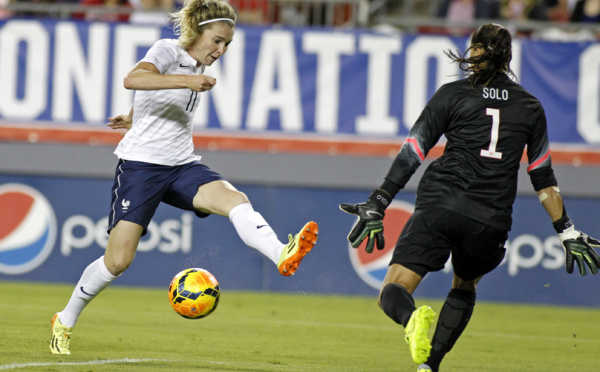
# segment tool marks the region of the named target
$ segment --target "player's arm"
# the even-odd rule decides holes
[[[205,75],[185,75],[161,74],[159,69],[153,64],[148,62],[140,62],[124,77],[124,88],[131,90],[151,90],[174,89],[189,89],[200,92],[212,89],[216,82],[215,78]]]
[[[370,254],[375,246],[379,250],[384,249],[383,219],[385,214],[385,210],[390,204],[396,194],[402,189],[424,160],[430,150],[438,141],[444,132],[447,121],[447,100],[453,95],[447,93],[443,86],[431,99],[410,131],[408,136],[390,167],[382,185],[369,196],[366,202],[355,204],[344,203],[340,204],[340,209],[345,212],[359,217],[348,236],[348,240],[354,248],[358,248],[363,241],[367,239],[366,252]]]
[[[578,265],[580,275],[586,275],[586,264],[592,273],[596,274],[600,265],[600,257],[593,247],[600,247],[600,241],[590,237],[582,232],[575,230],[573,223],[567,214],[566,209],[563,203],[551,163],[551,155],[547,133],[546,117],[541,103],[536,112],[536,126],[527,145],[527,151],[529,162],[528,171],[532,184],[538,195],[540,201],[551,218],[553,226],[558,234],[565,252],[566,260],[566,271],[572,274],[575,261]]]
[[[550,151],[548,145],[547,137],[543,136],[544,141],[538,143],[534,142],[528,144],[529,167],[528,171],[532,184],[538,195],[539,199],[552,221],[554,229],[558,234],[565,252],[566,264],[566,271],[572,274],[575,261],[578,266],[580,275],[586,275],[586,264],[593,275],[598,273],[600,265],[600,257],[593,247],[600,247],[600,241],[590,237],[584,233],[575,229],[573,223],[569,217],[564,206],[553,170],[551,166]]]
[[[572,273],[574,268],[574,263],[577,262],[580,275],[586,275],[586,264],[593,275],[598,273],[600,265],[600,256],[594,249],[600,246],[600,241],[593,238],[580,231],[576,230],[573,223],[567,214],[559,190],[557,186],[552,186],[538,191],[538,196],[542,204],[552,220],[554,228],[558,234],[566,254],[566,269],[568,273]]]

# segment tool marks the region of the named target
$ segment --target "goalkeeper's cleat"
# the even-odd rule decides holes
[[[72,332],[73,327],[68,327],[60,322],[59,315],[61,313],[56,313],[53,317],[51,321],[52,336],[49,347],[52,354],[70,355],[70,339]]]
[[[421,364],[418,368],[417,372],[433,372],[433,370],[426,364]]]
[[[299,233],[294,236],[289,235],[289,243],[284,246],[277,266],[281,275],[286,276],[294,275],[294,274],[303,258],[313,247],[317,241],[318,229],[318,225],[314,222],[311,221],[306,224]]]
[[[416,365],[425,363],[430,355],[431,347],[431,343],[428,337],[428,332],[434,318],[434,313],[430,306],[421,306],[413,312],[409,321],[405,329],[406,334],[405,339],[409,346],[411,356]]]

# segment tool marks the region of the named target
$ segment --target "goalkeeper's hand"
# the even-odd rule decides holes
[[[579,268],[579,273],[582,277],[587,274],[585,266],[587,264],[592,274],[597,274],[600,266],[600,255],[593,249],[600,247],[600,241],[589,236],[582,232],[575,230],[573,223],[567,214],[563,205],[563,216],[559,219],[553,222],[553,226],[558,234],[566,255],[566,270],[569,274],[573,273],[574,265],[576,261]]]
[[[600,247],[600,241],[589,236],[582,232],[575,230],[573,225],[558,234],[566,254],[566,270],[569,274],[573,273],[575,261],[579,268],[579,273],[582,277],[587,274],[585,266],[587,264],[592,274],[597,274],[600,266],[600,255],[593,249]]]
[[[385,244],[383,230],[383,219],[385,214],[385,210],[391,201],[391,196],[385,190],[379,189],[373,192],[366,202],[357,204],[348,204],[346,203],[340,204],[340,209],[345,212],[350,214],[357,215],[358,219],[348,236],[348,240],[351,244],[353,248],[358,248],[365,238],[367,241],[366,252],[371,253],[376,244],[378,250],[384,249]]]

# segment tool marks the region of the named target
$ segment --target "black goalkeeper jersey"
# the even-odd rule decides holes
[[[488,86],[477,85],[472,86],[468,78],[443,85],[430,100],[415,123],[385,179],[402,188],[425,158],[430,150],[444,134],[446,145],[443,155],[431,163],[422,176],[417,191],[416,208],[432,207],[448,209],[476,220],[506,230],[510,230],[512,219],[512,206],[516,197],[518,170],[526,147],[529,162],[528,173],[536,191],[557,184],[552,169],[545,113],[539,100],[503,74],[494,78]]]

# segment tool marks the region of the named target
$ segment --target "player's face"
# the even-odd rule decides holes
[[[472,58],[477,57],[483,54],[484,53],[484,49],[480,47],[476,46],[475,46],[470,49],[470,57]],[[476,65],[476,69],[480,67],[484,67],[485,66],[485,62],[483,62],[481,63]]]
[[[470,51],[470,57],[476,57],[480,56],[483,52],[483,48],[475,46],[472,46],[471,50]]]
[[[235,29],[229,22],[217,22],[201,34],[187,52],[202,65],[209,66],[226,52],[229,45],[232,41]]]

